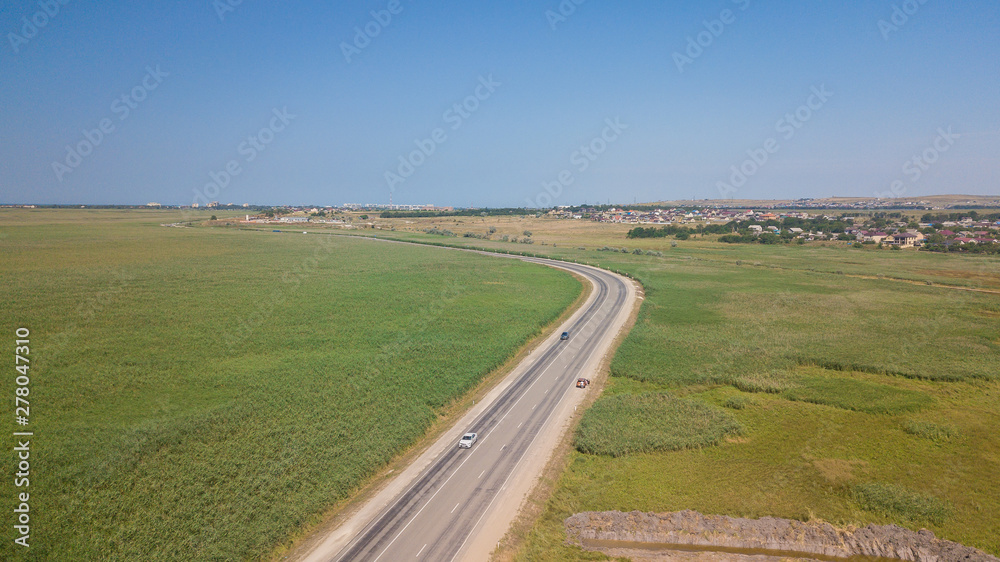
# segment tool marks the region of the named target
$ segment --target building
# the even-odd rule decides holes
[[[912,233],[907,232],[903,233],[900,233],[887,236],[883,242],[890,245],[897,246],[901,248],[906,248],[915,247],[922,239],[921,237]]]

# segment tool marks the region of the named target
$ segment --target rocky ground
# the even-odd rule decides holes
[[[706,515],[691,511],[660,514],[633,512],[587,512],[574,515],[564,521],[569,543],[636,561],[734,560],[760,562],[794,559],[798,561],[809,560],[811,555],[823,560],[839,559],[904,560],[919,562],[1000,562],[997,558],[975,549],[937,538],[927,529],[916,532],[893,525],[871,525],[861,528],[838,529],[824,522],[805,522],[767,517],[756,520]],[[731,552],[687,552],[671,549],[670,545],[721,548]]]

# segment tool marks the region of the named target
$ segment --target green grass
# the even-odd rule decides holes
[[[818,376],[799,377],[797,386],[781,393],[787,399],[825,405],[872,414],[895,414],[917,411],[931,403],[932,399],[929,395],[917,391],[902,389],[887,385],[843,377]]]
[[[749,406],[754,404],[754,401],[747,396],[729,396],[723,403],[724,407],[732,409],[741,410]]]
[[[732,385],[736,388],[744,392],[753,393],[766,393],[779,394],[788,391],[796,385],[787,372],[773,371],[769,373],[757,373],[746,375],[738,375],[733,378]]]
[[[4,332],[12,343],[17,326],[31,329],[31,471],[32,545],[30,551],[14,551],[11,525],[3,525],[0,558],[7,560],[237,560],[266,558],[281,543],[380,472],[395,455],[416,442],[451,404],[507,360],[544,325],[558,317],[580,292],[580,284],[566,273],[521,262],[449,251],[333,237],[160,227],[171,214],[46,212],[27,215],[0,213]],[[1,496],[14,498],[13,478],[0,482]],[[0,392],[13,396],[13,377],[5,377]]]
[[[867,482],[854,485],[851,492],[853,499],[864,509],[891,517],[918,523],[928,521],[940,525],[948,518],[950,509],[947,503],[933,497],[920,494],[907,489],[901,486],[876,482]]]
[[[908,434],[916,436],[933,441],[947,441],[957,436],[958,432],[954,426],[949,424],[939,424],[927,421],[907,420],[903,427],[904,431]]]
[[[716,445],[727,435],[740,433],[740,425],[729,413],[701,402],[682,399],[666,394],[628,394],[600,398],[583,416],[575,438],[575,445],[578,450],[585,453],[618,457],[631,454],[670,451]]]

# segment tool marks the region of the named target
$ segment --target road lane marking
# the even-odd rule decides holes
[[[419,558],[421,553],[426,548],[427,544],[425,544],[418,552],[416,556],[416,558]]]
[[[455,504],[457,505],[452,509],[450,513],[454,513],[454,512],[459,506],[461,502]]]
[[[485,473],[485,468],[481,473],[477,478],[477,479],[481,479],[482,477]]]
[[[472,457],[480,449],[470,450],[470,454],[454,470],[435,492],[413,516],[409,520],[406,524],[374,560],[373,562],[377,562],[391,547],[395,542],[406,530],[412,523],[426,508],[440,492],[441,490],[445,489],[450,481]],[[416,481],[411,488],[416,487]]]

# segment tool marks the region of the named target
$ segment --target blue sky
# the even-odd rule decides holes
[[[941,193],[997,194],[1000,187],[1000,6],[993,0],[947,3],[940,0],[876,1],[857,3],[727,0],[672,2],[584,0],[488,3],[379,1],[270,3],[245,1],[223,12],[230,0],[160,3],[6,0],[0,10],[0,203],[189,204],[200,199],[257,204],[386,203],[455,205],[460,206],[514,206],[677,199],[857,196],[912,196]]]

